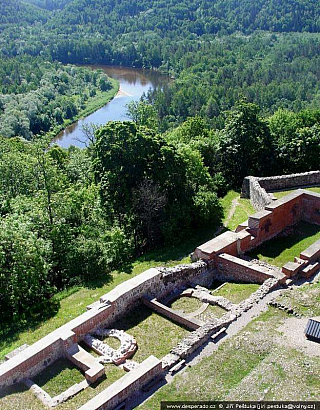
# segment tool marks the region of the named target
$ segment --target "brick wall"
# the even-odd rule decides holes
[[[155,377],[159,376],[163,373],[161,360],[160,361],[153,356],[151,356],[143,362],[135,369],[128,373],[85,404],[78,410],[109,410],[113,409],[133,394],[138,392],[142,387]]]
[[[184,285],[193,283],[208,286],[213,281],[213,271],[205,261],[199,261],[188,265],[182,265],[173,268],[151,269],[119,285],[110,292],[101,297],[100,303],[93,304],[89,310],[48,335],[31,346],[19,353],[15,357],[0,365],[0,387],[8,386],[20,381],[26,377],[31,377],[41,372],[48,365],[59,358],[64,357],[71,344],[78,342],[87,334],[93,331],[100,325],[108,326],[141,302],[141,297],[163,297]]]
[[[251,283],[255,283],[262,284],[266,280],[273,277],[272,273],[266,268],[249,262],[227,254],[222,254],[217,257],[217,269],[220,275],[227,281],[241,281]]]

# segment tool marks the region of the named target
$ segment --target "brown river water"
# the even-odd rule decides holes
[[[110,77],[119,81],[120,85],[119,93],[107,104],[93,113],[82,119],[72,124],[62,131],[55,139],[55,143],[62,147],[67,148],[72,145],[80,147],[84,147],[86,138],[82,128],[84,124],[92,124],[103,125],[111,120],[128,120],[126,105],[132,101],[138,101],[143,94],[157,87],[161,87],[169,82],[169,77],[162,75],[157,72],[150,70],[134,68],[130,68],[115,66],[88,66],[93,69],[101,69]]]

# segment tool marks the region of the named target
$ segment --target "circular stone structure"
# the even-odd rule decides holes
[[[85,336],[84,341],[90,348],[100,355],[99,362],[104,363],[113,363],[116,365],[123,363],[126,359],[131,358],[137,349],[137,343],[134,337],[133,337],[122,330],[114,329],[97,328],[93,334],[89,334]],[[117,350],[112,348],[106,343],[96,337],[114,337],[120,341],[120,346]]]

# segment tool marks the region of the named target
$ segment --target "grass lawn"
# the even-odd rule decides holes
[[[284,191],[273,192],[273,195],[278,199],[279,199],[293,191],[297,189],[295,188],[290,190]],[[313,192],[320,193],[320,187],[307,187],[306,190],[309,190]]]
[[[13,387],[3,389],[0,393],[0,410],[6,410],[10,409],[15,410],[47,410],[47,407],[42,404],[35,396],[35,395],[24,386],[20,384]],[[57,408],[60,410],[76,410],[124,375],[127,372],[112,364],[105,365],[106,371],[106,377],[101,381],[93,384],[66,402],[61,404]],[[50,388],[54,391],[60,391],[60,384],[61,378],[55,378],[54,382],[50,382]]]
[[[85,379],[84,376],[78,368],[72,363],[66,359],[62,359],[55,362],[35,377],[33,379],[34,382],[42,388],[52,397],[53,397],[62,393],[74,384],[79,383]]]
[[[281,267],[286,263],[290,261],[293,261],[295,256],[299,256],[301,252],[313,244],[316,240],[320,239],[320,227],[314,224],[303,222],[299,222],[288,236],[280,236],[265,243],[249,253],[250,256],[267,262],[276,266]]]
[[[203,313],[200,317],[200,319],[203,314],[203,319],[207,318],[206,317],[206,315],[214,316],[216,318],[221,318],[225,313],[226,315],[227,311],[220,307],[215,305],[209,305],[207,309]]]
[[[190,297],[180,297],[174,301],[170,304],[168,306],[176,310],[181,310],[185,313],[190,313],[194,312],[199,309],[202,305],[203,304],[199,299]]]
[[[310,284],[306,284],[300,287],[292,289],[290,292],[286,292],[276,300],[287,306],[291,307],[301,315],[309,318],[311,317],[320,316],[320,282]]]
[[[233,215],[227,224],[227,227],[231,230],[235,230],[238,226],[240,224],[247,220],[249,216],[255,213],[256,212],[251,203],[249,199],[241,198],[239,198],[238,203],[238,204]]]
[[[213,296],[222,296],[226,298],[232,302],[236,304],[246,299],[261,286],[257,284],[246,284],[230,283],[226,283],[224,286],[217,291],[213,291],[211,292]]]
[[[132,311],[113,325],[114,328],[125,331],[134,337],[137,341],[138,349],[133,357],[133,360],[141,362],[151,355],[153,355],[160,359],[168,353],[189,331],[185,329],[156,313],[144,306],[140,306]]]

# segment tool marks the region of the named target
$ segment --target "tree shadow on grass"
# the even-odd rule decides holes
[[[60,307],[60,302],[53,297],[51,300],[46,301],[46,303],[32,309],[30,313],[25,319],[17,321],[12,321],[4,323],[1,323],[0,332],[0,350],[12,344],[19,339],[19,334],[25,331],[34,331],[45,321],[56,315]]]
[[[275,259],[283,252],[287,249],[291,248],[303,240],[318,233],[319,231],[319,226],[305,222],[301,222],[294,226],[291,232],[287,236],[281,235],[275,238],[270,240],[248,253],[250,257],[258,259],[258,254],[266,257]]]
[[[170,245],[165,246],[146,253],[138,258],[137,260],[142,262],[147,261],[152,261],[159,262],[170,263],[170,261],[181,260],[196,249],[196,247],[209,240],[212,239],[217,228],[217,226],[207,228],[202,228],[188,235],[185,240],[181,240],[174,243]]]

